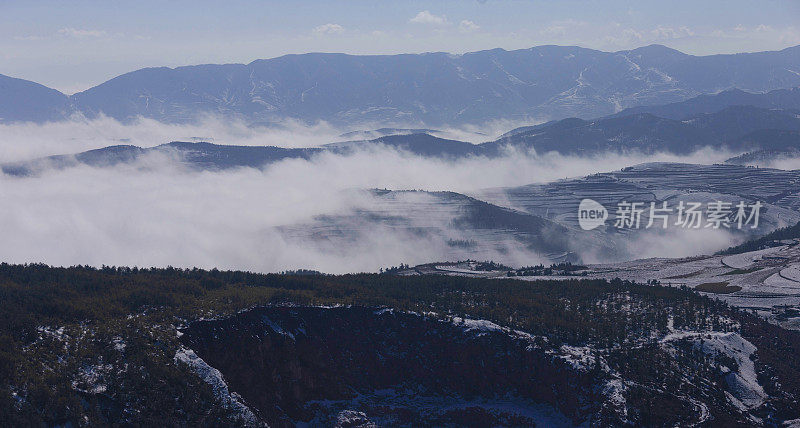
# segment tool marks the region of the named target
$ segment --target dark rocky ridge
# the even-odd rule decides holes
[[[487,321],[422,315],[363,307],[297,307],[276,306],[251,309],[225,319],[195,321],[182,331],[181,341],[223,374],[230,390],[241,396],[263,421],[273,426],[293,426],[299,423],[328,426],[541,426],[619,426],[628,424],[650,426],[686,426],[712,423],[725,426],[769,425],[769,421],[793,418],[796,411],[790,401],[796,386],[791,373],[796,370],[774,359],[774,347],[791,349],[797,345],[797,337],[746,315],[731,313],[742,326],[741,334],[729,331],[737,326],[736,321],[719,319],[720,324],[705,333],[683,331],[687,336],[652,340],[657,331],[641,331],[643,341],[636,340],[609,348],[567,346],[554,340],[504,328]],[[751,340],[759,349],[750,357],[770,398],[756,408],[741,409],[731,397],[743,395],[731,373],[745,373],[736,362],[737,354],[701,352],[704,340],[720,345],[740,341]],[[772,344],[762,336],[776,338]]]
[[[601,379],[589,371],[580,371],[532,343],[526,336],[495,331],[470,330],[456,324],[410,314],[357,307],[319,308],[313,307],[272,307],[254,309],[223,320],[194,322],[183,331],[182,341],[208,363],[222,372],[232,390],[236,391],[271,425],[290,426],[299,421],[329,421],[342,411],[362,412],[369,417],[389,424],[452,423],[459,425],[507,424],[518,425],[533,422],[525,414],[539,414],[548,407],[553,419],[569,424],[586,421],[589,413],[599,411]],[[481,402],[499,398],[514,402],[518,407],[512,410],[492,410],[474,404],[450,411],[425,409],[425,400],[445,397],[452,401]],[[402,397],[384,401],[369,396],[388,389]]]

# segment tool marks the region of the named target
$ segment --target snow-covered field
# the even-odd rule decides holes
[[[737,307],[755,309],[763,316],[788,328],[797,328],[800,320],[786,319],[781,315],[791,308],[800,308],[800,242],[741,254],[726,256],[703,256],[679,259],[647,259],[620,263],[589,265],[586,273],[588,278],[618,278],[642,282],[656,280],[665,285],[682,286],[693,288],[703,285],[716,284],[721,287],[725,287],[727,293],[707,293]]]
[[[787,248],[785,247],[775,247],[762,250],[727,256],[721,259],[722,264],[728,267],[736,269],[746,269],[750,268],[760,261],[764,259],[764,257],[781,257],[781,253]]]
[[[615,263],[593,264],[586,266],[585,270],[577,272],[578,276],[559,275],[539,276],[515,276],[521,280],[559,280],[587,278],[620,279],[645,283],[655,279],[663,285],[694,288],[700,287],[700,291],[711,288],[717,291],[707,293],[736,307],[753,309],[769,320],[787,328],[800,329],[800,317],[793,317],[791,309],[800,309],[800,239],[776,247],[729,256],[711,255],[683,258],[651,258]],[[409,270],[409,274],[440,274],[492,278],[507,278],[506,271],[476,271],[476,263],[465,263],[421,265]]]

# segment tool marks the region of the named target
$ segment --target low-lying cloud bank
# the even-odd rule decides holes
[[[0,175],[0,260],[14,263],[41,262],[57,265],[89,264],[96,265],[172,266],[254,270],[264,272],[309,268],[334,273],[373,270],[402,262],[411,264],[457,258],[492,259],[518,265],[540,263],[542,259],[511,240],[503,249],[454,247],[424,235],[376,224],[365,225],[357,240],[344,246],[329,242],[313,243],[287,239],[282,229],[311,223],[320,216],[343,216],[379,209],[372,194],[358,190],[375,188],[445,190],[468,194],[490,187],[518,186],[614,170],[637,163],[653,161],[708,163],[724,160],[731,154],[704,150],[691,156],[657,155],[607,155],[588,158],[511,152],[499,158],[468,158],[456,161],[418,157],[381,146],[345,155],[325,153],[308,160],[294,158],[260,168],[243,168],[218,172],[193,172],[170,158],[154,155],[132,164],[110,168],[76,167],[25,178]],[[200,128],[145,122],[133,127],[110,121],[107,127],[98,122],[42,125],[7,125],[0,127],[0,159],[7,161],[52,154],[73,152],[106,145],[109,138],[127,138],[126,143],[149,147],[167,141],[166,135],[197,132],[201,136],[218,131],[214,127]],[[262,133],[235,124],[219,123],[229,141],[214,140],[219,143],[305,146],[324,143],[340,130],[312,127]],[[687,256],[698,251],[695,245],[677,245],[686,237],[675,237],[647,247],[647,255]],[[455,241],[461,232],[448,224],[440,224]]]
[[[350,156],[325,155],[311,160],[288,160],[262,170],[246,168],[223,172],[189,172],[165,159],[153,159],[119,168],[74,168],[30,178],[0,177],[0,223],[4,239],[0,243],[0,260],[15,262],[43,262],[59,265],[86,264],[97,265],[192,266],[271,271],[304,267],[330,272],[369,271],[399,263],[419,263],[448,258],[490,258],[516,264],[537,263],[541,260],[511,242],[505,254],[486,249],[476,254],[467,248],[460,252],[422,236],[372,225],[345,247],[327,246],[286,240],[277,227],[311,223],[317,215],[346,216],[355,212],[375,209],[375,202],[368,193],[348,190],[374,187],[394,189],[453,189],[464,193],[486,186],[515,185],[567,176],[627,164],[624,159],[590,160],[559,158],[510,157],[488,160],[472,159],[459,162],[434,161],[387,151],[379,153],[360,153]],[[452,236],[459,237],[459,230],[451,230]]]
[[[272,127],[252,127],[241,121],[210,116],[197,124],[167,124],[150,119],[141,118],[129,125],[107,117],[91,119],[77,117],[72,120],[41,124],[27,123],[0,124],[0,161],[11,162],[58,154],[69,154],[114,145],[133,145],[141,147],[152,147],[172,141],[203,141],[234,145],[256,145],[290,147],[306,147],[329,143],[335,140],[342,131],[323,122],[312,126],[289,120]]]
[[[796,170],[800,169],[800,157],[781,157],[769,160],[765,162],[754,162],[750,164],[760,167],[780,169],[787,170]]]
[[[346,140],[342,135],[348,132],[386,128],[383,124],[366,125],[358,129],[337,128],[325,122],[309,125],[292,119],[288,119],[266,126],[252,126],[243,121],[219,116],[207,116],[195,124],[167,124],[151,119],[141,118],[131,123],[122,123],[114,119],[102,116],[93,120],[76,115],[72,120],[41,124],[31,123],[0,124],[0,162],[12,162],[59,154],[69,154],[114,145],[133,145],[141,147],[152,147],[172,141],[203,141],[229,145],[262,146],[274,146],[290,148],[313,147]],[[467,126],[456,129],[440,129],[436,136],[475,143],[488,141],[517,126],[531,125],[527,122],[493,121],[481,125]],[[408,124],[397,128],[420,128]]]

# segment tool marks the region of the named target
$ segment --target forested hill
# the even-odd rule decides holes
[[[251,352],[227,323],[208,325],[223,334],[207,336],[196,328],[187,342],[177,332],[202,317],[223,320],[241,310],[261,305],[279,305],[289,311],[251,318],[247,328],[258,332],[259,344],[291,356],[290,343],[348,344],[349,331],[334,326],[358,325],[376,334],[350,351],[367,356],[387,352],[382,336],[400,334],[399,325],[385,311],[330,312],[331,305],[356,305],[362,308],[392,308],[410,318],[426,312],[426,322],[406,319],[428,332],[418,338],[420,349],[402,340],[395,344],[412,353],[452,346],[452,337],[435,333],[452,324],[461,329],[476,351],[489,346],[509,346],[562,373],[561,380],[575,379],[587,401],[581,405],[531,390],[519,397],[545,404],[576,424],[596,419],[610,423],[663,424],[698,421],[698,405],[706,419],[727,425],[757,420],[778,422],[799,417],[800,379],[800,336],[688,290],[604,280],[539,281],[491,280],[438,276],[404,277],[370,274],[336,276],[261,274],[203,270],[26,266],[2,264],[0,270],[0,370],[0,425],[67,424],[200,425],[242,416],[229,394],[236,391],[259,419],[268,421],[331,416],[302,400],[321,400],[345,393],[324,388],[308,390],[294,402],[295,411],[280,415],[253,398],[247,385],[234,382],[222,389],[194,367],[185,346],[191,346],[200,357],[219,362],[223,377],[237,379],[246,368],[222,362]],[[757,377],[757,396],[742,411],[727,396],[726,370]],[[755,365],[748,365],[741,354],[705,354],[700,343],[727,343],[732,340],[753,344]],[[368,383],[351,385],[367,397],[393,379],[379,367],[362,368],[377,377]],[[339,376],[329,364],[312,379],[318,386]],[[281,389],[284,384],[259,372],[244,377]],[[425,410],[406,403],[419,422],[435,420]],[[427,385],[422,379],[408,374],[396,386]],[[483,378],[465,372],[457,375],[477,388]],[[446,361],[428,361],[425,366],[432,371]],[[427,393],[438,396],[440,387],[428,386]],[[314,314],[292,307],[319,307]],[[214,337],[230,337],[221,348]],[[517,347],[518,341],[529,341],[530,346]],[[454,316],[480,321],[458,321]],[[496,382],[514,382],[500,376]],[[370,409],[359,408],[369,418]]]

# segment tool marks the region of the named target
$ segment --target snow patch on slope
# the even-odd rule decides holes
[[[728,397],[732,403],[743,411],[755,408],[762,404],[767,395],[758,381],[752,356],[757,349],[754,345],[734,332],[709,332],[705,333],[686,331],[679,331],[669,334],[662,339],[662,344],[677,340],[687,340],[692,341],[694,347],[711,356],[726,355],[734,360],[737,367],[723,367],[723,371],[728,370],[725,378],[731,393]]]
[[[285,330],[278,324],[268,318],[268,317],[264,316],[262,318],[263,323],[267,325],[274,331],[279,334],[289,337],[293,340],[295,340],[295,335],[292,333]]]
[[[466,331],[491,332],[507,332],[507,330],[497,324],[487,320],[479,320],[469,319],[457,317],[453,317],[452,322],[456,325],[464,327]]]
[[[562,345],[560,349],[563,354],[559,356],[574,368],[580,370],[588,370],[595,364],[596,360],[593,349],[587,346],[578,347],[574,346]]]
[[[214,394],[228,408],[234,411],[247,426],[264,426],[250,409],[246,405],[242,403],[242,397],[238,394],[229,390],[228,386],[219,370],[209,365],[192,350],[187,348],[181,348],[176,353],[174,359],[176,363],[179,362],[187,365],[202,379],[211,386]]]

